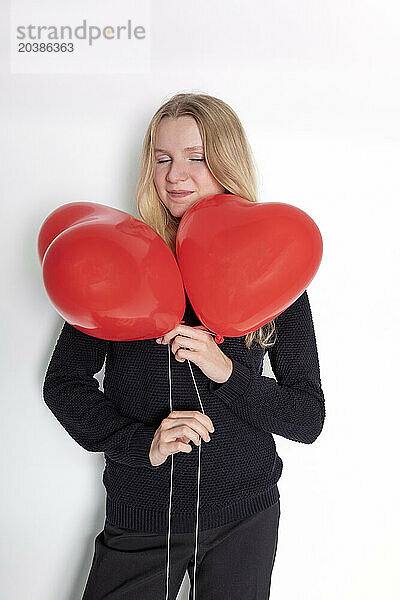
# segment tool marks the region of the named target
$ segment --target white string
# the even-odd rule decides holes
[[[202,439],[200,435],[200,441],[199,450],[198,457],[199,455],[198,464],[198,474],[197,497],[196,524],[196,533],[195,556],[194,570],[193,583],[193,600],[195,600],[195,592],[196,570],[197,549],[198,541],[198,524],[199,504],[200,482],[200,467],[201,461],[200,463],[201,451],[201,443]],[[204,415],[204,410],[198,390],[194,376],[192,370],[191,364],[189,359],[187,359],[188,364],[191,372],[193,381],[195,386],[202,412]]]
[[[199,437],[200,440],[198,458],[198,469],[197,492],[196,521],[196,532],[195,555],[193,583],[193,600],[195,600],[195,591],[196,571],[197,557],[198,535],[199,500],[200,490],[200,464],[202,440],[201,435]],[[171,516],[172,494],[173,472],[173,465],[174,453],[171,457],[170,495],[169,508],[168,542],[167,549],[167,565],[166,588],[166,600],[168,600],[169,576],[170,536],[171,538]],[[170,344],[168,344],[169,374],[170,406],[170,412],[172,412],[172,392],[171,369],[171,361]],[[190,360],[186,359],[188,363],[203,415],[204,414],[204,410],[191,365]]]
[[[166,587],[166,600],[168,600],[168,596],[169,592],[168,590],[169,586],[169,562],[170,546],[171,524],[171,507],[172,503],[173,475],[174,454],[172,454],[171,457],[170,487],[169,514],[168,537],[167,554],[167,564]],[[170,397],[169,395],[170,403],[170,412],[172,412],[172,392],[171,371],[171,367],[170,344],[167,344],[168,348],[169,377],[169,387]]]

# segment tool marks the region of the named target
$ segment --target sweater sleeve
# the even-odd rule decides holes
[[[260,374],[255,365],[249,366],[232,357],[233,370],[228,380],[222,384],[210,383],[210,390],[220,398],[235,414],[262,431],[273,433],[294,441],[309,444],[314,442],[322,430],[325,418],[325,402],[321,385],[319,363],[314,328],[307,290],[305,290],[296,301],[275,319],[277,339],[274,345],[267,349],[275,379]]]
[[[149,452],[156,429],[131,419],[119,413],[112,401],[99,389],[99,384],[94,375],[102,369],[107,352],[109,341],[86,335],[65,321],[48,365],[43,385],[43,400],[63,427],[76,442],[85,449],[92,452],[103,452],[113,460],[128,466],[154,468],[159,468],[161,464],[155,467],[150,463]]]

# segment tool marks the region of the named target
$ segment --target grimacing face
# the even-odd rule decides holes
[[[207,166],[204,156],[204,150],[199,129],[194,118],[188,115],[175,119],[168,117],[163,117],[158,125],[155,138],[155,149],[154,182],[159,198],[173,216],[181,218],[188,208],[197,201],[207,196],[226,192],[225,188],[214,178]]]

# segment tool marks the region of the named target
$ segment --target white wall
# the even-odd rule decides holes
[[[3,274],[1,356],[2,406],[1,593],[8,600],[79,600],[90,568],[94,539],[104,522],[103,455],[88,454],[59,426],[41,398],[41,385],[62,321],[45,295],[36,248],[37,233],[45,217],[58,206],[70,201],[94,201],[132,212],[141,144],[149,119],[161,103],[177,91],[203,91],[228,101],[241,118],[256,158],[264,201],[290,202],[306,211],[317,222],[325,242],[321,268],[308,288],[318,345],[327,416],[324,431],[313,445],[303,445],[274,436],[285,467],[280,483],[281,513],[278,548],[271,589],[272,600],[369,600],[398,598],[399,527],[398,410],[399,271],[398,267],[400,90],[398,64],[398,5],[393,1],[258,0],[245,3],[235,0],[151,2],[151,71],[147,74],[11,74],[9,68],[9,11],[1,6],[1,101],[2,267]],[[84,7],[75,9],[77,22],[84,17]],[[187,598],[187,575],[180,598]],[[99,22],[106,3],[98,3]]]

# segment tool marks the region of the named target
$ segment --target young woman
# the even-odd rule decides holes
[[[282,473],[282,461],[276,451],[273,433],[301,443],[313,443],[323,428],[325,409],[313,323],[307,290],[280,315],[260,329],[239,338],[226,338],[220,346],[198,319],[188,299],[183,322],[159,339],[123,342],[102,340],[86,335],[65,322],[50,361],[44,384],[44,400],[72,437],[88,451],[104,452],[106,462],[103,477],[106,494],[106,515],[104,528],[95,539],[94,557],[82,600],[175,599],[187,569],[191,582],[190,599],[203,600],[269,599],[271,576],[276,554],[280,513],[280,496],[277,483]],[[255,170],[246,136],[236,113],[222,100],[205,94],[186,93],[173,96],[158,109],[151,120],[144,139],[137,199],[140,217],[162,236],[175,255],[176,234],[181,217],[192,204],[207,196],[220,193],[233,194],[257,203]],[[262,375],[263,361],[267,351],[276,380]],[[103,393],[92,376],[101,369],[106,358]]]

